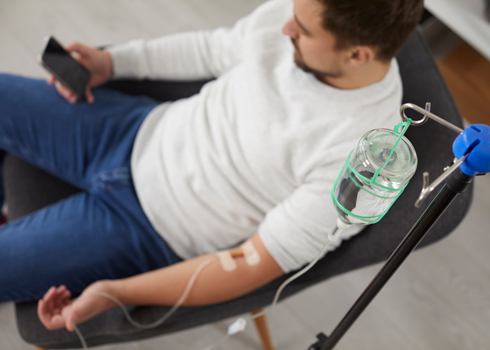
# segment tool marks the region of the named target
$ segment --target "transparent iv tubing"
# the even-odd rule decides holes
[[[132,318],[124,305],[118,300],[112,296],[108,294],[100,292],[90,294],[94,295],[98,295],[109,299],[119,306],[122,310],[126,318],[131,324],[137,328],[145,329],[149,329],[154,328],[160,325],[168,319],[172,315],[176,312],[179,307],[183,304],[196,280],[199,275],[209,264],[215,260],[215,258],[210,258],[205,261],[199,265],[190,279],[182,295],[176,304],[162,317],[158,320],[150,324],[141,324],[137,322]],[[82,334],[76,325],[75,327],[75,331],[80,340],[83,349],[88,350],[86,342]]]
[[[336,243],[340,239],[340,235],[343,229],[340,229],[337,224],[329,235],[328,233],[328,241],[323,247],[321,251],[314,260],[309,263],[309,264],[292,276],[282,283],[276,292],[275,296],[272,303],[268,309],[256,314],[251,318],[252,320],[259,317],[263,316],[267,312],[271,310],[277,303],[282,292],[286,286],[301,276],[311,269],[323,256],[327,251],[330,248],[331,244]]]
[[[137,322],[132,318],[124,305],[120,301],[108,294],[104,293],[93,293],[94,295],[98,295],[109,299],[119,306],[124,313],[126,319],[134,326],[138,328],[147,329],[154,328],[160,325],[164,322],[180,307],[187,297],[195,281],[204,268],[216,259],[211,258],[205,261],[198,267],[189,281],[184,292],[178,302],[160,319],[150,324],[141,324]],[[337,242],[340,238],[340,234],[344,228],[350,226],[339,222],[338,223],[331,232],[327,236],[328,240],[316,258],[302,269],[282,283],[276,292],[274,299],[270,306],[265,310],[252,316],[249,320],[253,320],[264,315],[272,309],[277,303],[281,294],[285,287],[311,269],[324,255],[328,250],[332,244]],[[231,336],[244,329],[239,330],[232,333],[230,331],[231,325],[228,332],[224,337],[202,350],[211,350]],[[77,326],[75,326],[75,331],[80,340],[81,343],[84,350],[88,350],[88,348],[84,338]],[[239,321],[244,321],[240,318],[232,324],[232,326]],[[342,225],[342,229],[338,227]]]

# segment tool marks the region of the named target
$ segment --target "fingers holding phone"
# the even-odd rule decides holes
[[[101,85],[108,81],[112,74],[112,61],[110,55],[107,51],[103,51],[78,43],[71,44],[64,49],[52,36],[47,41],[46,47],[40,59],[42,64],[51,74],[48,80],[48,84],[55,84],[57,91],[72,104],[84,97],[91,104],[94,100],[91,89]]]
[[[76,42],[67,46],[66,49],[71,55],[91,73],[91,77],[88,86],[90,88],[99,86],[107,82],[112,77],[112,60],[108,51],[96,49]]]
[[[75,94],[72,90],[64,85],[58,81],[56,77],[52,74],[51,73],[47,81],[48,85],[55,85],[56,89],[61,96],[65,98],[68,102],[72,104],[76,103],[79,98],[79,96]],[[93,95],[91,99],[86,93],[85,98],[88,103],[93,103]],[[91,90],[87,88],[87,92]]]

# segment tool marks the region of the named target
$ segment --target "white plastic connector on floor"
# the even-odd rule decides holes
[[[247,322],[246,321],[244,318],[239,318],[228,327],[228,332],[227,330],[228,335],[233,335],[242,331],[245,330]]]

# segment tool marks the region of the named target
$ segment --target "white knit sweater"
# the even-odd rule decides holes
[[[346,157],[364,133],[374,128],[384,127],[391,128],[401,120],[398,113],[402,91],[396,60],[382,81],[370,86],[355,90],[340,90],[324,84],[295,66],[293,59],[294,50],[289,38],[281,34],[281,27],[292,14],[292,0],[273,0],[264,4],[230,29],[225,28],[172,35],[149,41],[141,40],[114,47],[110,51],[113,59],[115,78],[121,77],[185,80],[218,77],[206,85],[198,95],[158,107],[149,114],[138,133],[132,156],[132,169],[136,190],[143,209],[155,228],[179,256],[186,259],[236,245],[258,232],[267,249],[285,272],[296,269],[310,261],[318,254],[336,221],[336,216],[329,193]],[[344,233],[344,238],[358,231],[351,230]]]

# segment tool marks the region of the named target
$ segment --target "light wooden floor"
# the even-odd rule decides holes
[[[490,99],[490,61],[480,54],[469,45],[464,43],[451,53],[442,59],[438,64],[440,70],[458,106],[463,117],[473,123],[481,123],[490,125],[490,112],[488,102]]]
[[[465,221],[450,237],[435,245],[414,253],[407,261],[339,344],[337,349],[389,350],[396,349],[431,349],[450,350],[490,348],[490,246],[490,177],[477,179],[476,196],[472,209]],[[0,71],[40,77],[46,76],[36,62],[36,56],[42,48],[44,36],[52,34],[65,44],[75,40],[94,45],[117,43],[139,37],[151,37],[177,31],[229,25],[256,6],[262,0],[148,0],[144,1],[120,0],[103,1],[97,0],[0,0]],[[282,303],[270,313],[269,320],[273,340],[277,349],[290,350],[307,349],[319,331],[330,332],[379,269],[379,265],[332,279]],[[107,346],[101,348],[122,350],[139,349],[151,350],[164,349],[199,350],[219,339],[224,333],[229,322],[225,321],[168,336],[136,343]],[[25,350],[33,348],[21,340],[16,330],[12,304],[2,304],[0,308],[0,350]],[[259,341],[253,327],[248,327],[247,331],[223,343],[218,349],[259,349]]]

